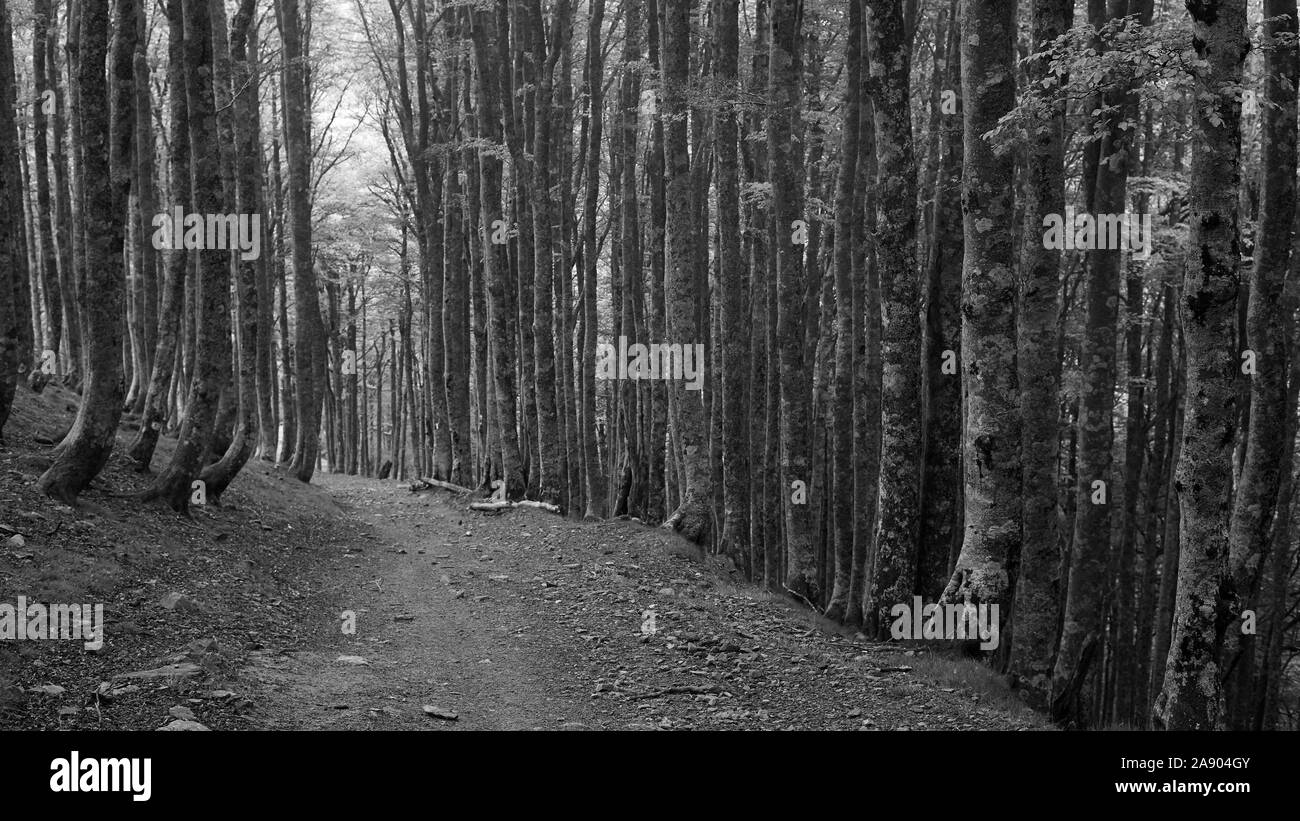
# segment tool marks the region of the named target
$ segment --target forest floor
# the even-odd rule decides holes
[[[188,521],[159,503],[141,504],[132,497],[149,482],[121,457],[134,433],[126,419],[114,458],[73,510],[40,496],[34,482],[50,461],[50,440],[71,422],[76,397],[53,385],[38,397],[21,387],[0,453],[0,605],[29,601],[104,604],[104,646],[92,652],[79,641],[0,640],[0,729],[676,729],[1038,729],[1046,727],[986,666],[938,648],[869,642],[791,601],[744,582],[727,560],[707,555],[670,533],[632,521],[580,522],[528,507],[489,514],[467,510],[469,499],[439,489],[414,493],[403,483],[318,473],[310,486],[266,462],[251,462],[218,505],[195,507]],[[164,438],[154,465],[169,457],[171,442]]]

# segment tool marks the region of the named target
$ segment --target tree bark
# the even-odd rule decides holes
[[[197,253],[199,273],[195,303],[198,312],[195,345],[195,362],[184,416],[170,463],[143,495],[143,499],[161,498],[177,511],[187,514],[205,451],[209,446],[218,410],[221,390],[228,377],[230,362],[228,354],[223,355],[221,340],[229,335],[229,255],[224,251],[204,249]],[[182,0],[184,23],[184,58],[188,132],[192,179],[192,214],[225,214],[217,147],[217,115],[214,88],[212,24],[209,0]]]
[[[690,5],[687,0],[664,0],[662,60],[662,109],[664,135],[666,228],[666,266],[665,291],[666,341],[686,347],[703,341],[698,319],[698,288],[695,229],[691,205],[691,162],[687,141],[687,120],[689,109],[687,99]],[[662,526],[674,530],[693,543],[707,543],[711,537],[711,478],[705,413],[697,392],[688,392],[682,379],[670,383],[671,400],[669,404],[674,444],[685,466],[685,486],[681,488],[681,501]]]
[[[1061,363],[1056,342],[1060,317],[1060,250],[1043,248],[1042,233],[1045,217],[1064,214],[1064,126],[1065,104],[1061,88],[1051,85],[1034,103],[1026,159],[1027,184],[1020,261],[1022,276],[1018,322],[1018,377],[1020,389],[1019,411],[1023,424],[1021,447],[1023,492],[1022,525],[1023,538],[1015,597],[1010,670],[1017,677],[1024,701],[1038,708],[1046,706],[1052,673],[1060,606],[1057,484]],[[1042,54],[1071,26],[1073,7],[1071,0],[1039,0],[1033,4],[1031,23],[1032,50]],[[1046,58],[1029,62],[1027,84],[1034,90],[1051,75]]]
[[[81,403],[72,428],[59,446],[55,461],[38,480],[38,487],[50,497],[71,505],[106,464],[114,445],[125,393],[122,350],[125,280],[124,253],[126,205],[130,191],[133,95],[134,2],[119,2],[115,22],[118,32],[108,73],[114,80],[110,87],[107,80],[109,13],[107,0],[81,0],[77,64],[78,112],[83,142],[81,168],[85,197],[83,214],[86,272],[81,310],[87,334],[86,376]]]
[[[276,8],[284,55],[282,90],[288,170],[289,231],[294,282],[295,321],[295,402],[297,434],[291,469],[300,481],[309,482],[315,470],[319,448],[320,425],[327,367],[324,332],[320,309],[316,274],[312,264],[311,185],[311,113],[306,48],[297,0],[277,0]]]
[[[869,631],[883,638],[888,632],[893,605],[909,602],[915,588],[920,516],[921,417],[920,342],[920,300],[916,254],[916,174],[910,114],[910,39],[905,32],[901,0],[866,0],[872,17],[868,26],[869,82],[875,114],[877,224],[876,237],[882,319],[881,445],[877,534],[871,593],[872,611],[865,614]]]
[[[1022,506],[1018,390],[1015,356],[1016,334],[1014,311],[1016,286],[1011,263],[1014,256],[1012,157],[996,153],[984,136],[1015,103],[1015,3],[1011,0],[963,0],[961,58],[964,135],[963,195],[964,243],[962,286],[962,375],[965,398],[966,430],[963,446],[964,537],[954,572],[942,596],[946,603],[1005,604],[1009,583],[1008,564],[1019,551]]]
[[[1183,331],[1186,350],[1186,408],[1177,482],[1182,514],[1180,555],[1172,639],[1162,692],[1155,707],[1157,726],[1166,729],[1216,729],[1223,724],[1219,655],[1228,616],[1223,598],[1230,577],[1228,563],[1233,450],[1237,423],[1236,381],[1240,362],[1234,355],[1236,307],[1241,278],[1238,269],[1237,194],[1240,177],[1240,103],[1219,89],[1239,86],[1247,48],[1245,0],[1208,0],[1191,7],[1193,45],[1199,58],[1207,61],[1203,80],[1215,103],[1196,107],[1189,194],[1190,230],[1183,296]]]
[[[1296,211],[1297,77],[1300,73],[1295,40],[1297,11],[1296,0],[1266,0],[1264,5],[1265,81],[1260,166],[1260,211],[1254,263],[1250,276],[1246,330],[1248,348],[1255,358],[1256,372],[1250,378],[1249,422],[1244,464],[1236,487],[1229,534],[1230,624],[1224,635],[1224,668],[1228,728],[1249,729],[1253,719],[1256,642],[1254,635],[1243,634],[1239,628],[1242,611],[1257,609],[1281,477],[1292,468],[1282,459],[1287,423],[1285,412],[1288,363],[1286,324],[1290,320],[1283,295],[1292,250],[1291,231]]]

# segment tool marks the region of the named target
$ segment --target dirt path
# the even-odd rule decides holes
[[[534,597],[520,595],[523,587],[551,590],[531,580],[555,561],[543,552],[552,531],[564,530],[564,521],[547,513],[520,510],[499,521],[460,510],[434,494],[415,495],[395,484],[328,475],[320,483],[335,493],[344,509],[358,516],[367,537],[330,562],[339,582],[331,599],[339,617],[317,649],[259,659],[251,672],[266,685],[257,715],[265,727],[320,729],[553,729],[569,722],[602,727],[614,719],[609,710],[596,710],[578,674],[582,662],[555,629],[549,629]],[[457,721],[430,719],[421,709],[427,704],[457,713]],[[355,634],[344,633],[343,612],[355,613]]]
[[[257,654],[241,677],[255,704],[251,724],[267,728],[340,729],[925,729],[1030,728],[1040,723],[997,691],[1000,685],[971,662],[949,662],[923,651],[911,652],[831,631],[815,615],[740,583],[716,558],[705,559],[672,535],[632,522],[579,523],[527,508],[496,515],[467,511],[466,501],[437,490],[413,495],[401,484],[322,475],[318,481],[359,524],[358,534],[319,567],[328,580],[321,598],[319,641],[291,653]],[[425,715],[425,704],[456,714],[455,721]],[[343,611],[356,614],[355,634],[344,633]]]

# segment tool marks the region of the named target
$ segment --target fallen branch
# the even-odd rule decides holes
[[[558,514],[562,511],[557,505],[533,500],[521,500],[517,502],[512,502],[504,501],[490,501],[474,502],[469,505],[469,509],[486,512],[498,512],[515,507],[530,507]]]
[[[412,482],[410,486],[411,492],[417,492],[439,488],[456,493],[470,494],[474,492],[472,489],[441,480],[421,477]]]
[[[532,507],[554,513],[561,513],[560,508],[556,505],[539,501],[529,500],[521,500],[515,503],[518,506]]]

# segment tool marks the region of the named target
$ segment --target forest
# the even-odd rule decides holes
[[[525,501],[577,521],[629,520],[665,529],[729,562],[743,578],[874,640],[933,637],[1010,678],[1021,700],[1063,728],[1276,730],[1300,728],[1300,527],[1294,527],[1300,373],[1296,0],[468,0],[0,0],[0,434],[15,402],[59,384],[79,395],[74,422],[58,436],[37,486],[51,504],[75,506],[112,459],[148,477],[134,502],[182,515],[219,502],[251,462],[277,464],[303,484],[330,473],[472,491],[500,509]]]

